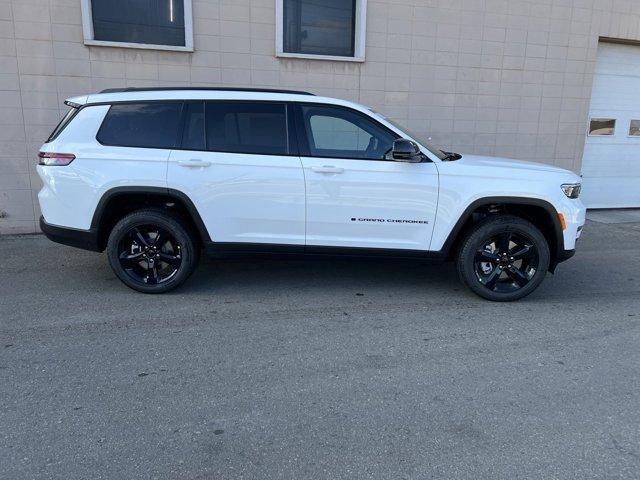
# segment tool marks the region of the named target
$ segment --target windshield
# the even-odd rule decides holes
[[[371,110],[374,113],[398,129],[406,133],[426,148],[433,154],[441,160],[445,160],[447,157],[447,153],[446,153],[429,142],[428,140],[424,139],[419,135],[415,134],[405,127],[375,111]]]

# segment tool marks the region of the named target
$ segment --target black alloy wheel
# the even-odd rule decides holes
[[[492,236],[485,241],[481,248],[477,250],[474,265],[476,274],[479,282],[487,289],[494,292],[502,292],[506,293],[513,292],[524,287],[531,281],[538,269],[539,261],[537,250],[534,241],[522,234],[508,231]]]
[[[529,294],[537,288],[543,280],[549,268],[550,260],[550,251],[546,238],[538,228],[527,220],[511,215],[495,215],[484,219],[474,226],[463,239],[458,250],[457,265],[458,274],[463,283],[480,296],[491,301],[511,301],[519,299]]]
[[[176,275],[182,263],[182,248],[178,241],[166,230],[156,225],[143,225],[130,228],[119,243],[119,262],[125,272],[135,281],[150,285],[158,284],[168,281]]]
[[[124,217],[115,225],[110,233],[106,249],[111,267],[120,280],[131,288],[144,293],[162,293],[174,289],[185,281],[194,270],[198,260],[199,252],[195,237],[181,218],[161,209],[150,208],[136,211]]]

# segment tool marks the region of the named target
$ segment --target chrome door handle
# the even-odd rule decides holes
[[[195,168],[196,167],[207,167],[211,165],[211,162],[209,161],[197,159],[190,159],[186,160],[180,160],[177,162],[179,166]]]
[[[344,169],[343,168],[326,165],[325,166],[319,167],[311,167],[311,170],[318,173],[332,173],[336,174],[343,173]]]

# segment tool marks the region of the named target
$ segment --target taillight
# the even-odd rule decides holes
[[[76,157],[72,154],[55,153],[43,152],[38,152],[38,164],[45,166],[65,166],[70,164]]]

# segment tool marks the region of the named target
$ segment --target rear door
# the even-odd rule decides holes
[[[438,194],[438,178],[436,165],[429,161],[422,163],[406,163],[391,160],[388,154],[397,135],[371,117],[353,109],[335,105],[309,104],[297,105],[297,127],[301,157],[306,179],[307,207],[306,237],[308,246],[358,247],[415,250],[428,250],[436,211]]]
[[[217,243],[304,245],[305,235],[305,187],[301,162],[288,136],[289,118],[286,104],[274,102],[226,101],[189,102],[185,104],[183,130],[179,149],[171,150],[168,172],[168,185],[187,194],[199,212],[212,240]]]

